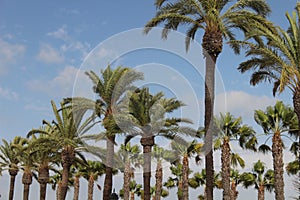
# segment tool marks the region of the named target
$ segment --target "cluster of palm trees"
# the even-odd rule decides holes
[[[300,22],[300,3],[298,3],[292,15],[286,14],[290,27],[285,31],[265,18],[271,11],[265,0],[241,0],[231,4],[230,0],[178,0],[174,1],[156,0],[157,15],[145,25],[145,34],[153,27],[163,23],[164,27],[162,37],[166,38],[171,30],[177,30],[181,24],[187,29],[186,46],[188,51],[190,42],[194,39],[198,30],[204,30],[202,42],[206,64],[204,129],[194,130],[190,127],[191,120],[173,115],[174,111],[179,109],[185,104],[174,98],[166,98],[162,92],[151,94],[151,88],[136,88],[134,82],[143,79],[143,74],[127,67],[120,66],[114,69],[109,66],[98,74],[92,71],[85,72],[92,82],[96,100],[80,97],[64,98],[59,107],[51,100],[54,117],[52,121],[43,120],[40,128],[29,131],[26,138],[18,136],[8,143],[5,139],[0,147],[0,170],[8,170],[10,177],[9,199],[13,200],[15,178],[21,169],[23,173],[22,182],[24,186],[23,199],[28,199],[31,184],[34,176],[40,185],[40,199],[46,199],[47,184],[51,183],[57,193],[57,199],[62,200],[66,199],[68,188],[74,187],[74,200],[79,198],[79,178],[84,177],[88,182],[88,199],[93,199],[94,183],[98,177],[105,174],[104,184],[97,187],[103,191],[103,200],[109,200],[113,186],[113,175],[121,171],[124,175],[124,183],[119,195],[126,200],[133,199],[136,194],[145,200],[160,199],[168,195],[168,189],[176,187],[178,200],[189,200],[189,187],[196,188],[203,185],[205,189],[204,194],[199,195],[199,199],[213,200],[213,188],[223,189],[223,200],[238,199],[237,185],[240,184],[247,188],[253,184],[258,191],[258,199],[264,199],[265,188],[270,191],[274,189],[276,200],[284,199],[284,181],[283,144],[282,135],[287,134],[292,141],[290,149],[295,154],[295,161],[286,164],[286,169],[289,174],[299,174],[299,139],[300,101]],[[274,83],[273,93],[282,92],[286,87],[292,91],[294,109],[279,101],[265,110],[256,110],[254,117],[256,123],[260,125],[268,138],[264,144],[259,145],[255,131],[250,127],[242,123],[242,119],[227,113],[214,117],[214,76],[217,59],[223,48],[223,40],[227,40],[235,53],[239,53],[241,47],[246,48],[246,57],[251,56],[249,60],[241,63],[238,69],[242,72],[252,70],[251,84],[255,85],[263,81],[269,81]],[[267,170],[263,162],[259,160],[254,164],[252,172],[241,173],[234,168],[238,166],[245,167],[245,161],[230,147],[233,140],[242,148],[253,151],[272,152],[273,162],[273,169]],[[190,158],[194,157],[197,163],[201,160],[205,154],[205,169],[193,173],[189,166]],[[221,173],[214,173],[213,151],[221,150]],[[164,149],[158,146],[155,138],[160,136],[171,140],[170,149]],[[162,161],[170,162],[171,175],[164,184]],[[134,170],[138,168],[143,168],[143,185],[138,184],[134,179]],[[151,187],[152,159],[156,160],[155,186]],[[242,41],[236,39],[234,29],[243,31],[246,39]],[[131,139],[139,136],[142,153],[138,144],[131,144]],[[118,144],[115,137],[121,137],[123,141],[117,153],[115,148]],[[91,134],[97,124],[101,124],[101,133]],[[100,141],[104,141],[107,147],[103,148],[96,145]],[[98,157],[97,161],[87,159],[91,155]]]

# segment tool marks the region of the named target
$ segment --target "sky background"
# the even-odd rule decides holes
[[[129,66],[145,73],[145,80],[137,83],[141,86],[150,85],[156,91],[163,90],[167,96],[174,96],[184,101],[187,105],[180,114],[185,117],[192,119],[196,125],[203,125],[203,75],[204,63],[200,44],[202,36],[199,31],[189,52],[185,53],[184,42],[184,35],[177,33],[171,34],[169,40],[165,41],[160,39],[160,30],[154,30],[147,36],[141,34],[143,25],[155,14],[155,7],[151,0],[111,1],[36,1],[0,0],[0,137],[11,141],[16,135],[25,136],[30,129],[39,127],[43,119],[51,121],[53,117],[51,109],[50,99],[58,103],[65,97],[78,96],[93,97],[89,80],[83,75],[84,71],[93,70],[97,73],[111,63],[112,67],[119,65]],[[271,105],[278,99],[283,100],[288,104],[292,103],[291,96],[288,91],[274,98],[272,94],[271,86],[265,83],[255,87],[249,86],[249,74],[241,74],[235,69],[241,61],[245,60],[243,56],[237,56],[225,45],[224,49],[218,60],[216,98],[216,113],[230,111],[236,116],[242,116],[244,122],[254,127],[258,133],[262,131],[253,121],[253,109],[265,109],[266,106]],[[272,9],[271,20],[284,28],[288,26],[284,15],[286,11],[291,12],[296,4],[296,0],[272,0],[268,1]],[[5,173],[0,179],[2,199],[7,199],[9,176]],[[255,190],[245,191],[241,189],[239,199],[254,199]],[[251,164],[257,160],[257,155],[243,152],[250,170]],[[22,189],[19,175],[17,180],[16,199],[21,199]],[[35,199],[39,189],[34,182],[29,199]],[[286,197],[294,195],[291,184],[287,182]],[[271,168],[271,157],[259,155]],[[54,194],[49,187],[48,199],[53,199]],[[286,153],[285,161],[291,160],[292,156]],[[81,199],[86,199],[84,188],[81,193]],[[191,190],[191,199],[197,192]],[[72,199],[73,195],[69,194],[68,199]],[[99,197],[100,194],[95,194],[95,198]],[[217,160],[216,167],[220,166]],[[102,184],[103,178],[98,181]],[[273,195],[266,198],[272,199]]]

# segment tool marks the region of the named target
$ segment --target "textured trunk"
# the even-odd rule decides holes
[[[135,199],[135,195],[134,192],[130,192],[130,200],[134,200]]]
[[[222,34],[215,31],[211,31],[207,28],[203,37],[202,46],[204,51],[203,53],[205,57],[206,61],[205,87],[205,114],[204,118],[205,132],[205,158],[206,180],[206,195],[207,200],[213,200],[214,173],[213,158],[213,147],[212,149],[213,134],[212,130],[213,126],[214,104],[215,90],[215,67],[217,58],[219,54],[222,50]]]
[[[56,199],[59,200],[60,200],[60,196],[61,186],[61,182],[59,182],[57,187],[56,194]]]
[[[9,169],[10,179],[10,185],[9,196],[9,200],[13,200],[14,192],[15,178],[18,172],[18,169]]]
[[[232,181],[231,186],[231,200],[236,200],[238,196],[237,186],[236,185],[235,181]]]
[[[264,195],[265,196],[264,194],[265,192],[264,185],[263,184],[260,184],[258,190],[258,200],[263,200],[265,199]]]
[[[223,197],[223,200],[228,200],[232,199],[230,197],[231,192],[230,189],[230,149],[229,142],[227,137],[226,136],[223,140],[222,150],[221,155],[221,161],[222,169],[221,173],[222,177]]]
[[[144,200],[150,200],[151,198],[150,190],[151,172],[151,149],[154,144],[154,137],[142,137],[140,141],[143,147],[144,164],[143,165],[143,178],[144,196]]]
[[[183,189],[182,193],[183,191],[183,200],[189,200],[189,186],[188,182],[189,170],[189,166],[188,155],[185,154],[183,158],[182,179]]]
[[[273,137],[272,140],[272,148],[273,164],[275,180],[274,189],[275,187],[275,199],[278,200],[284,200],[284,189],[283,170],[283,144],[279,132],[275,132]]]
[[[112,193],[113,175],[114,156],[114,150],[115,136],[113,135],[114,136],[109,136],[108,135],[106,144],[107,148],[106,167],[106,168],[104,184],[103,199],[104,200],[109,200],[110,194]]]
[[[49,181],[49,169],[48,165],[43,165],[45,166],[41,166],[38,171],[38,181],[40,185],[40,200],[45,200],[46,198],[46,194],[47,184]]]
[[[94,184],[94,180],[93,176],[91,176],[89,177],[88,186],[88,200],[93,200],[93,194]]]
[[[79,176],[75,176],[74,183],[74,195],[73,200],[78,200],[79,198],[79,191],[80,185]]]
[[[70,168],[74,161],[75,157],[74,147],[68,146],[64,148],[62,152],[62,168],[63,166],[62,179],[60,189],[60,200],[65,200],[66,198],[68,186],[69,176]]]
[[[155,196],[155,200],[161,200],[162,186],[163,173],[161,161],[160,160],[157,164],[156,172],[155,176],[156,180],[156,185],[155,189],[156,187]]]
[[[32,182],[32,172],[28,170],[25,170],[22,177],[22,184],[24,185],[23,196],[23,200],[28,200],[29,198],[29,192],[30,186]]]
[[[177,192],[178,200],[183,200],[183,183],[181,177],[178,183],[178,191]]]
[[[299,127],[298,136],[298,152],[300,152],[300,124],[300,87],[299,85],[296,89],[295,93],[293,95],[293,100],[294,110],[297,116],[298,120],[298,129]],[[300,155],[298,159],[299,165],[300,163]],[[300,177],[300,172],[298,172],[298,177]]]
[[[130,194],[130,182],[131,176],[130,161],[128,160],[127,159],[125,163],[124,176],[123,187],[124,193],[124,200],[129,200]]]

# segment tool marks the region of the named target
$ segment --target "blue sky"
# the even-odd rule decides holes
[[[52,99],[58,103],[64,97],[81,94],[86,96],[93,95],[87,91],[90,87],[88,80],[80,72],[92,69],[97,72],[109,63],[114,66],[119,64],[134,67],[147,73],[145,81],[139,84],[156,84],[158,88],[185,101],[189,105],[183,113],[185,117],[192,118],[196,124],[202,124],[202,116],[203,78],[202,73],[203,61],[199,44],[194,43],[187,55],[184,51],[184,37],[178,33],[174,34],[174,38],[169,41],[161,41],[158,32],[150,33],[148,37],[140,34],[140,30],[155,13],[155,7],[152,0],[111,1],[30,1],[0,0],[0,132],[1,138],[10,140],[17,135],[25,136],[29,130],[40,126],[43,119],[52,120],[50,101]],[[217,98],[216,110],[219,112],[227,110],[237,115],[243,116],[245,122],[255,126],[253,122],[253,109],[259,108],[263,109],[267,106],[275,102],[269,85],[263,84],[256,87],[249,86],[249,78],[247,74],[241,75],[236,69],[238,63],[245,59],[241,56],[234,56],[226,46],[218,61]],[[296,4],[296,0],[269,1],[273,12],[269,18],[286,29],[287,24],[284,14],[287,11],[291,12]],[[291,98],[288,91],[278,97],[291,105]],[[7,192],[1,186],[0,193],[3,197]],[[36,186],[32,193],[38,193]],[[200,41],[200,33],[195,40]],[[196,101],[198,105],[191,105]]]

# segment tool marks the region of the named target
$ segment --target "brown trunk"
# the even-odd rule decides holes
[[[135,193],[134,192],[130,192],[130,200],[134,200],[135,198]]]
[[[38,181],[40,185],[40,200],[45,200],[46,198],[46,194],[47,184],[49,181],[49,169],[48,165],[43,165],[45,166],[41,166],[38,171]]]
[[[162,186],[163,173],[161,161],[158,161],[156,171],[155,177],[156,179],[156,184],[155,189],[156,187],[155,196],[155,200],[161,200]]]
[[[296,89],[295,93],[293,95],[293,100],[294,110],[297,116],[298,120],[298,129],[299,127],[298,132],[298,152],[300,152],[300,87],[299,85]],[[299,155],[298,159],[299,165],[300,163],[300,157]],[[300,177],[300,171],[298,174],[298,177]]]
[[[258,190],[258,200],[263,200],[265,199],[264,195],[265,196],[264,194],[265,192],[264,185],[263,184],[260,184]]]
[[[30,186],[32,182],[32,172],[28,170],[25,170],[22,177],[22,184],[24,185],[23,196],[23,200],[28,200],[29,198],[29,192]]]
[[[140,141],[143,147],[144,164],[143,165],[143,177],[144,195],[144,200],[150,200],[151,198],[150,190],[151,184],[150,186],[151,176],[151,149],[154,144],[154,137],[142,137]]]
[[[284,200],[284,189],[283,170],[283,145],[280,134],[279,132],[275,132],[272,139],[272,148],[273,164],[275,180],[274,189],[275,187],[275,199],[278,200]]]
[[[177,191],[178,200],[183,200],[183,184],[182,179],[181,177],[178,183],[178,193]]]
[[[88,200],[93,200],[93,195],[94,183],[94,179],[92,175],[90,175],[88,183]]]
[[[63,150],[62,153],[62,168],[63,166],[62,179],[60,189],[60,200],[65,200],[66,198],[68,186],[69,176],[70,168],[74,161],[75,157],[75,155],[74,148],[70,146],[66,146]]]
[[[216,32],[212,32],[207,29],[203,37],[202,43],[203,51],[206,61],[205,86],[205,114],[204,118],[205,132],[205,158],[206,180],[206,195],[207,200],[213,200],[214,173],[213,158],[213,147],[212,149],[213,134],[212,130],[213,126],[214,104],[215,90],[215,70],[216,60],[218,55],[222,50],[222,34]]]
[[[56,196],[57,200],[60,200],[60,196],[61,186],[61,182],[59,182],[57,188],[56,192]]]
[[[188,156],[186,153],[183,158],[183,159],[182,178],[183,189],[182,193],[183,191],[183,200],[189,200],[189,186],[188,182],[189,170],[189,165]]]
[[[221,173],[222,177],[223,197],[223,200],[228,200],[232,199],[230,197],[231,192],[230,187],[230,148],[228,139],[225,135],[225,137],[223,140],[222,150],[221,155],[221,161],[222,169]]]
[[[130,161],[128,160],[127,159],[125,163],[124,176],[124,184],[123,182],[124,186],[123,184],[124,196],[124,200],[129,200],[130,192],[130,182],[131,176]]]
[[[9,200],[13,200],[14,192],[15,178],[18,173],[18,169],[9,169],[10,179],[10,185],[9,196]]]
[[[110,195],[112,192],[113,178],[113,174],[114,156],[114,150],[115,136],[113,135],[107,137],[107,141],[106,144],[107,148],[106,167],[105,177],[104,184],[103,196],[103,200],[109,200]]]
[[[236,200],[238,196],[237,186],[236,185],[235,181],[232,181],[231,186],[231,200]]]
[[[74,181],[74,195],[73,200],[78,200],[79,198],[79,192],[80,184],[79,177],[80,176],[76,175]]]

